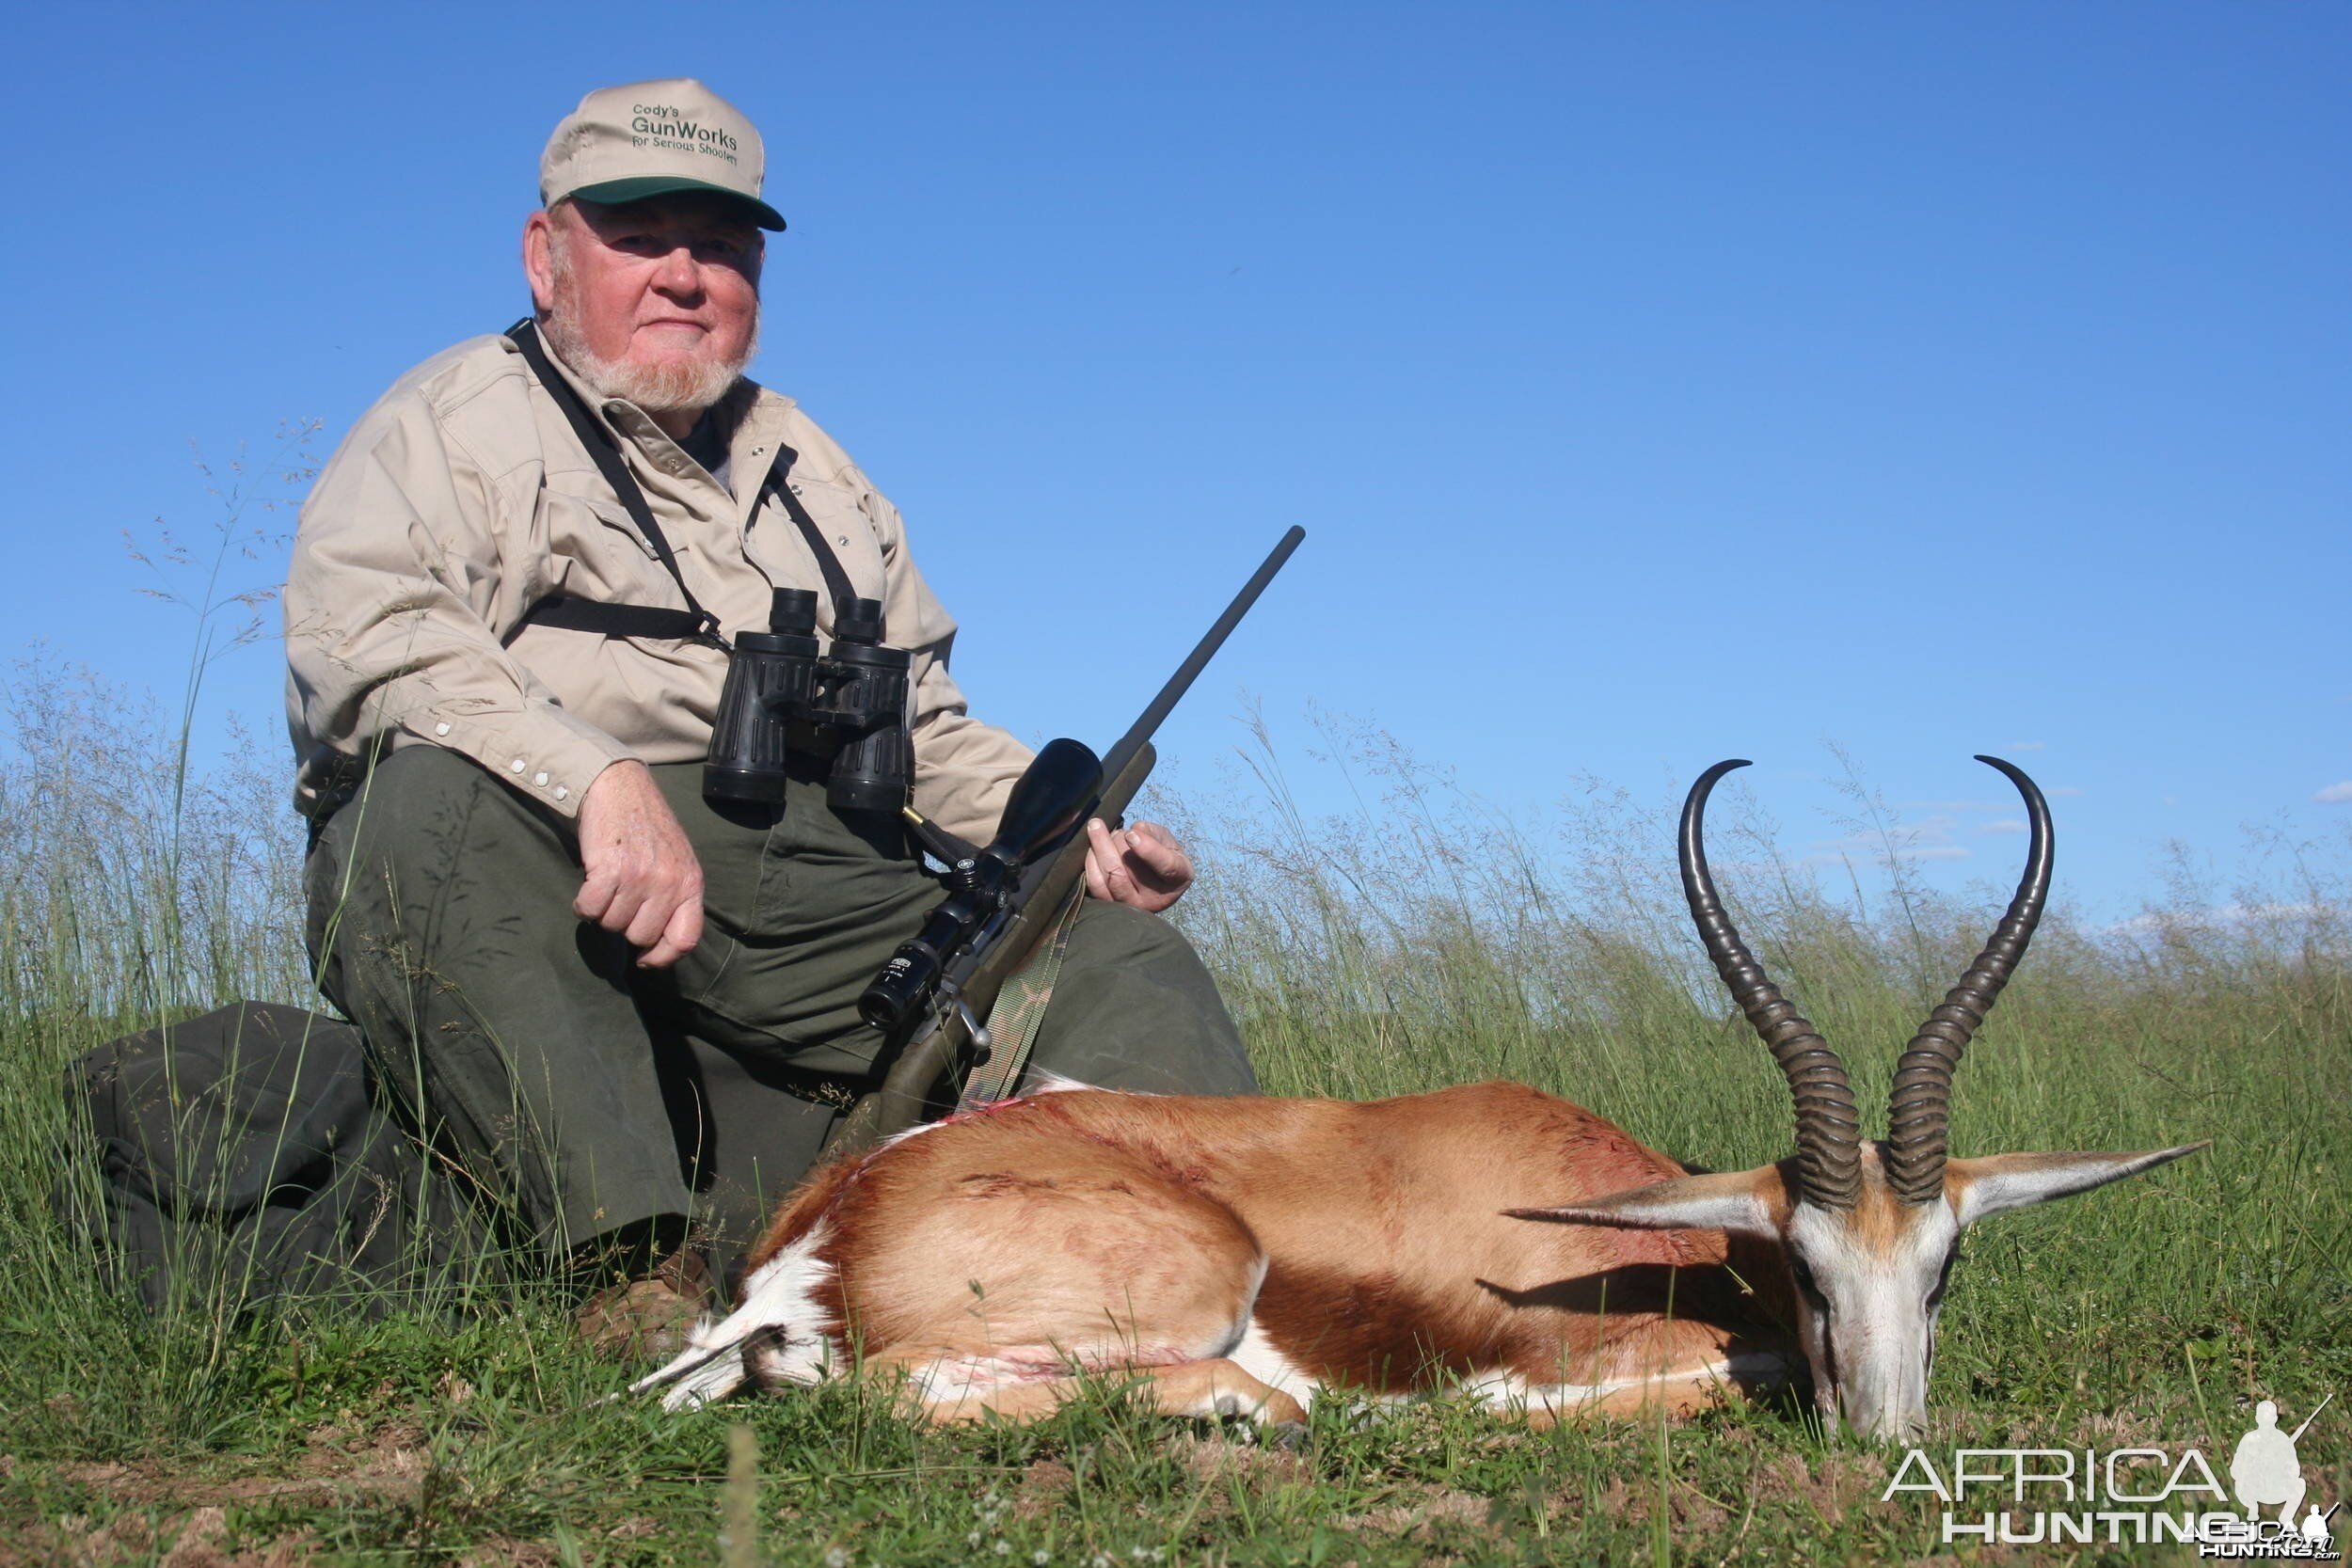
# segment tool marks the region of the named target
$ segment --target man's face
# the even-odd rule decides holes
[[[755,347],[763,238],[739,206],[716,194],[680,193],[616,206],[574,200],[532,216],[525,232],[525,265],[551,342],[564,360],[606,395],[627,397],[651,411],[698,411],[715,402],[740,372]]]

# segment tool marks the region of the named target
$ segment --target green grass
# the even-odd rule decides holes
[[[574,1349],[566,1302],[549,1286],[511,1301],[433,1294],[391,1316],[193,1302],[153,1320],[112,1301],[46,1207],[69,1128],[56,1088],[62,1065],[113,1034],[231,996],[304,999],[293,855],[271,756],[195,782],[173,817],[167,736],[96,688],[36,669],[9,688],[16,753],[0,764],[0,1563],[64,1561],[1307,1563],[1919,1560],[1939,1551],[1930,1506],[1882,1501],[1893,1454],[1822,1433],[1786,1406],[1733,1407],[1683,1425],[1625,1420],[1534,1433],[1448,1400],[1391,1411],[1327,1401],[1295,1449],[1136,1413],[1114,1382],[1039,1426],[931,1432],[895,1419],[882,1391],[850,1383],[677,1417],[602,1399],[625,1379]],[[2175,888],[2141,920],[2102,930],[2056,913],[1959,1077],[1955,1149],[2151,1147],[2212,1137],[2213,1150],[2134,1182],[1983,1227],[1954,1278],[1931,1398],[1939,1458],[1952,1447],[2198,1445],[2222,1468],[2256,1397],[2277,1398],[2293,1421],[2335,1391],[2302,1451],[2322,1504],[2352,1493],[2352,901],[2341,846],[2279,848],[2257,889]],[[1790,1112],[1770,1060],[1703,974],[1674,887],[1667,802],[1581,790],[1536,836],[1486,816],[1377,742],[1348,736],[1333,755],[1375,800],[1350,820],[1301,821],[1266,752],[1263,788],[1180,819],[1205,864],[1184,921],[1223,978],[1271,1091],[1370,1096],[1505,1075],[1570,1096],[1685,1159],[1729,1168],[1785,1153]],[[1734,788],[1723,799],[1714,853],[1758,953],[1848,1057],[1866,1105],[1881,1105],[1895,1053],[1968,958],[2007,889],[1945,902],[1894,877],[1788,865]],[[2079,1560],[2142,1560],[2101,1546]]]

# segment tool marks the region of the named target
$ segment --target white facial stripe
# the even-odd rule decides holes
[[[1851,1214],[1801,1205],[1792,1218],[1789,1239],[1830,1307],[1825,1345],[1819,1323],[1808,1323],[1808,1351],[1816,1355],[1816,1382],[1832,1372],[1819,1359],[1824,1350],[1833,1365],[1837,1406],[1847,1420],[1870,1436],[1902,1435],[1924,1419],[1927,1373],[1936,1317],[1927,1305],[1961,1228],[1948,1204],[1935,1202],[1905,1210],[1906,1225],[1884,1249],[1868,1243]]]

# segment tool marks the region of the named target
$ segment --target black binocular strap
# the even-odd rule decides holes
[[[762,487],[775,497],[794,521],[815,557],[834,608],[836,626],[843,624],[858,595],[828,541],[788,483],[788,471],[798,455],[789,446],[782,446]]]
[[[712,625],[693,611],[670,608],[592,600],[558,595],[539,600],[529,609],[521,624],[588,632],[610,638],[639,638],[658,640],[707,640],[723,646],[726,645]]]
[[[533,322],[527,317],[507,331],[540,382],[565,415],[578,438],[679,589],[686,610],[555,597],[541,600],[527,612],[525,622],[616,637],[709,641],[723,649],[730,649],[717,618],[700,605],[686,582],[673,550],[609,432],[594,419],[573,388],[548,359]],[[810,546],[834,608],[836,626],[846,618],[858,595],[827,539],[788,484],[787,475],[798,453],[782,444],[762,485],[783,505]]]
[[[726,648],[718,619],[701,606],[687,583],[673,550],[609,432],[595,420],[576,391],[548,360],[533,322],[525,318],[505,334],[517,345],[536,378],[562,409],[581,444],[660,562],[676,583],[687,607],[683,610],[555,598],[540,601],[525,617],[530,621],[557,627],[600,633],[605,636],[706,640]]]

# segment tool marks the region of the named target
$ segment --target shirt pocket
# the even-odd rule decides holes
[[[792,477],[793,492],[847,578],[856,596],[884,601],[886,581],[880,544],[872,521],[860,507],[857,493],[841,484],[797,473]],[[807,561],[807,580],[779,584],[815,588],[822,599],[829,596],[821,571],[799,526],[787,510],[771,498],[759,517],[758,530],[774,530],[770,541],[781,556],[791,562]],[[821,623],[830,629],[832,608],[827,603],[820,611]]]
[[[568,595],[610,602],[672,607],[680,604],[678,586],[626,508],[615,499],[547,491],[542,496],[542,518],[550,563],[549,583]],[[670,546],[682,567],[692,547],[670,537]]]

